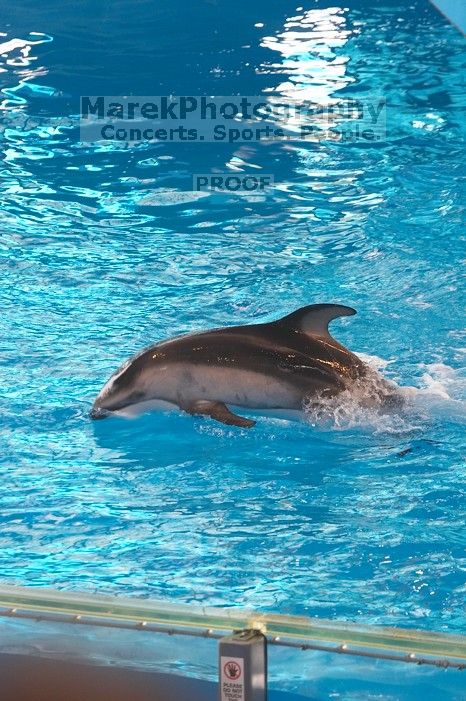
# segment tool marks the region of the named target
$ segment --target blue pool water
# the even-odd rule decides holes
[[[0,81],[2,92],[1,230],[0,571],[3,582],[77,590],[100,591],[450,631],[465,630],[465,467],[461,452],[465,418],[464,309],[459,267],[464,256],[464,126],[462,81],[466,64],[465,40],[425,0],[371,2],[350,0],[342,7],[321,0],[301,6],[288,2],[137,2],[38,3],[20,0],[0,8]],[[330,406],[326,422],[301,424],[264,418],[249,432],[187,415],[146,415],[134,421],[111,420],[92,423],[87,415],[93,398],[118,364],[149,343],[193,329],[270,320],[308,303],[333,301],[356,307],[359,316],[334,322],[333,335],[407,389],[411,408],[402,416],[379,418],[347,397],[341,406]],[[377,143],[302,142],[238,145],[199,143],[101,147],[77,141],[78,96],[97,95],[265,95],[327,104],[329,100],[383,96],[387,101],[387,135]],[[192,174],[229,169],[233,172],[273,173],[276,185],[260,197],[214,194],[198,199],[190,192]]]

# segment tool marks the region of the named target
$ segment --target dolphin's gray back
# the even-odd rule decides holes
[[[365,366],[358,358],[331,337],[327,328],[329,321],[339,316],[355,314],[353,309],[339,305],[310,305],[274,322],[259,324],[229,327],[189,334],[154,344],[130,360],[124,373],[120,371],[116,383],[129,383],[150,366],[173,364],[207,365],[231,371],[242,370],[272,377],[278,381],[291,385],[304,393],[324,387],[336,390],[342,388],[347,380],[353,380],[363,375]]]

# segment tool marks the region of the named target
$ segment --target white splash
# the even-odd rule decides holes
[[[389,365],[396,362],[358,352],[358,356],[373,371],[363,379],[356,382],[349,388],[336,396],[320,399],[318,403],[308,402],[305,408],[307,419],[312,425],[322,429],[345,430],[356,428],[376,433],[406,434],[421,429],[435,417],[446,416],[454,420],[464,421],[466,417],[466,403],[464,399],[466,387],[466,379],[461,377],[460,371],[441,363],[419,366],[424,372],[421,378],[422,387],[401,386],[384,378],[380,373]],[[396,397],[400,398],[403,402],[396,403]]]
[[[422,386],[418,388],[409,386],[399,388],[402,395],[413,408],[419,411],[423,411],[432,417],[437,416],[446,416],[462,423],[466,421],[466,378],[461,371],[443,363],[432,363],[419,365],[423,373],[421,377]]]

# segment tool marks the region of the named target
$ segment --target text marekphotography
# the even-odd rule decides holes
[[[386,105],[384,99],[358,100],[342,99],[327,105],[320,105],[307,101],[298,103],[280,101],[279,97],[249,96],[215,97],[199,96],[146,96],[140,97],[82,96],[80,103],[80,141],[85,142],[116,142],[134,144],[147,142],[242,143],[277,141],[326,141],[347,142],[362,141],[370,143],[384,139],[386,127]]]

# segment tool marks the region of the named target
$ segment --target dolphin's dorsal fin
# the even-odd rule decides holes
[[[318,336],[326,338],[330,337],[328,329],[328,324],[334,319],[343,316],[350,316],[356,314],[356,310],[350,307],[334,304],[317,304],[304,307],[274,322],[282,328],[287,328],[291,331],[298,332],[302,332],[310,336]]]

